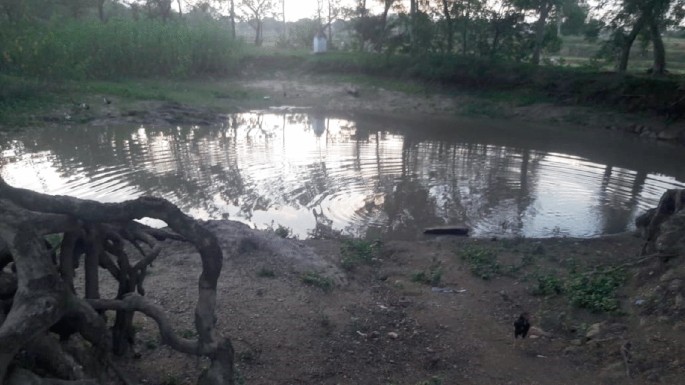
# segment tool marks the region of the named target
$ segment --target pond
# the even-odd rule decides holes
[[[425,227],[458,224],[468,225],[475,236],[589,237],[629,230],[640,211],[656,205],[666,188],[685,188],[685,151],[678,147],[645,142],[596,129],[582,130],[503,121],[362,114],[335,116],[312,112],[254,111],[227,116],[223,124],[210,127],[98,127],[80,126],[55,129],[33,129],[0,137],[0,173],[9,184],[51,194],[64,194],[106,202],[120,201],[144,195],[163,196],[197,219],[233,219],[260,228],[288,227],[299,238],[330,236],[337,233],[399,239],[418,239]]]

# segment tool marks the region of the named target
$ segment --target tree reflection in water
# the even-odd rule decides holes
[[[684,187],[682,172],[673,167],[674,160],[683,165],[685,154],[666,148],[642,151],[648,161],[636,161],[630,143],[622,151],[604,151],[602,143],[592,144],[569,137],[546,139],[495,134],[498,130],[472,129],[450,121],[450,129],[432,132],[430,126],[443,124],[424,121],[407,129],[393,119],[359,118],[352,121],[322,114],[251,112],[229,116],[223,125],[212,127],[67,127],[62,130],[35,130],[12,134],[0,142],[2,175],[11,184],[54,194],[67,194],[104,201],[118,201],[146,194],[164,196],[195,217],[206,219],[232,218],[260,227],[275,223],[292,228],[299,237],[328,237],[342,232],[360,236],[388,236],[412,239],[426,226],[463,223],[473,228],[478,235],[586,236],[622,231],[628,228],[639,210],[655,204],[665,188]]]

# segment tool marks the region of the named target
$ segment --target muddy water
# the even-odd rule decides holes
[[[214,127],[78,127],[61,130],[37,130],[0,137],[2,175],[10,184],[52,194],[66,194],[102,201],[119,201],[147,194],[164,196],[198,219],[231,218],[260,228],[286,226],[301,238],[325,236],[334,233],[410,238],[419,237],[424,226],[466,223],[477,236],[548,236],[561,235],[587,237],[630,230],[635,216],[648,207],[654,206],[665,189],[685,186],[685,152],[682,148],[646,143],[597,130],[583,131],[505,122],[363,115],[337,117],[308,113],[249,112],[228,117],[222,125]]]

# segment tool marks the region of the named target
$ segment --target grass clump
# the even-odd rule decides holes
[[[615,312],[619,311],[620,305],[616,295],[618,288],[626,281],[626,275],[624,271],[619,269],[601,269],[586,273],[576,273],[572,274],[567,283],[565,289],[571,304],[580,308],[585,308],[593,312]]]
[[[274,233],[278,236],[282,238],[287,238],[292,234],[292,230],[290,228],[283,226],[279,224],[277,228],[274,229]]]
[[[430,267],[426,270],[421,271],[413,273],[411,277],[411,281],[425,284],[435,286],[439,285],[441,281],[443,272],[442,267],[439,261],[434,260]]]
[[[334,284],[331,278],[324,277],[317,273],[313,272],[307,272],[301,276],[301,281],[305,284],[312,286],[317,287],[321,289],[325,292],[330,292],[333,288]]]
[[[183,329],[179,334],[182,338],[191,339],[197,336],[197,332],[193,330],[189,329]]]
[[[442,385],[443,383],[442,379],[438,377],[431,377],[430,379],[418,382],[416,385]]]
[[[161,383],[161,385],[179,385],[182,383],[181,382],[176,376],[170,375],[169,374]]]
[[[497,254],[492,250],[480,247],[472,246],[464,248],[460,253],[462,260],[468,264],[469,268],[473,274],[485,280],[488,280],[500,274],[501,267],[497,259]]]
[[[258,277],[267,278],[274,278],[276,275],[274,271],[268,268],[264,267],[262,267],[257,271],[257,275]]]
[[[535,274],[536,285],[533,289],[533,294],[541,296],[556,295],[564,293],[565,281],[561,278],[555,273],[548,273],[546,274]]]
[[[157,348],[158,347],[158,343],[154,340],[151,339],[147,340],[146,340],[144,344],[147,349],[149,350],[153,350]]]
[[[352,270],[355,266],[363,264],[371,264],[377,257],[380,250],[380,241],[370,241],[359,239],[349,239],[342,242],[341,249],[341,266],[348,270]]]

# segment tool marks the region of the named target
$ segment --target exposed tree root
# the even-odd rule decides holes
[[[62,351],[56,339],[46,334],[49,329],[58,332],[63,340],[76,332],[91,344],[92,354],[100,363],[112,367],[109,354],[125,355],[134,342],[133,315],[137,310],[157,321],[163,342],[183,353],[210,357],[211,366],[197,382],[204,385],[233,384],[233,349],[229,340],[219,336],[215,328],[216,284],[221,270],[223,255],[215,237],[198,223],[164,199],[145,197],[120,203],[102,203],[63,196],[51,196],[9,186],[0,178],[0,267],[0,314],[0,384],[94,384],[95,380],[85,380],[79,363]],[[199,296],[195,312],[195,325],[199,336],[196,342],[177,337],[163,310],[145,301],[144,279],[148,268],[162,251],[158,240],[169,239],[188,241],[199,251],[203,268],[199,280]],[[10,370],[14,363],[22,366],[17,354],[21,351],[33,354],[43,366],[43,371],[52,373],[61,380],[45,379],[20,367]],[[100,299],[99,283],[100,266],[118,281],[119,287],[116,299]],[[133,221],[144,217],[154,218],[166,222],[172,231],[152,229]],[[84,279],[83,293],[76,293],[73,279],[82,264]],[[116,319],[110,333],[103,317],[105,310],[116,311]],[[56,234],[62,236],[59,246],[46,246],[45,235]],[[119,377],[124,382],[129,382],[120,372]],[[6,271],[12,262],[13,272]]]

